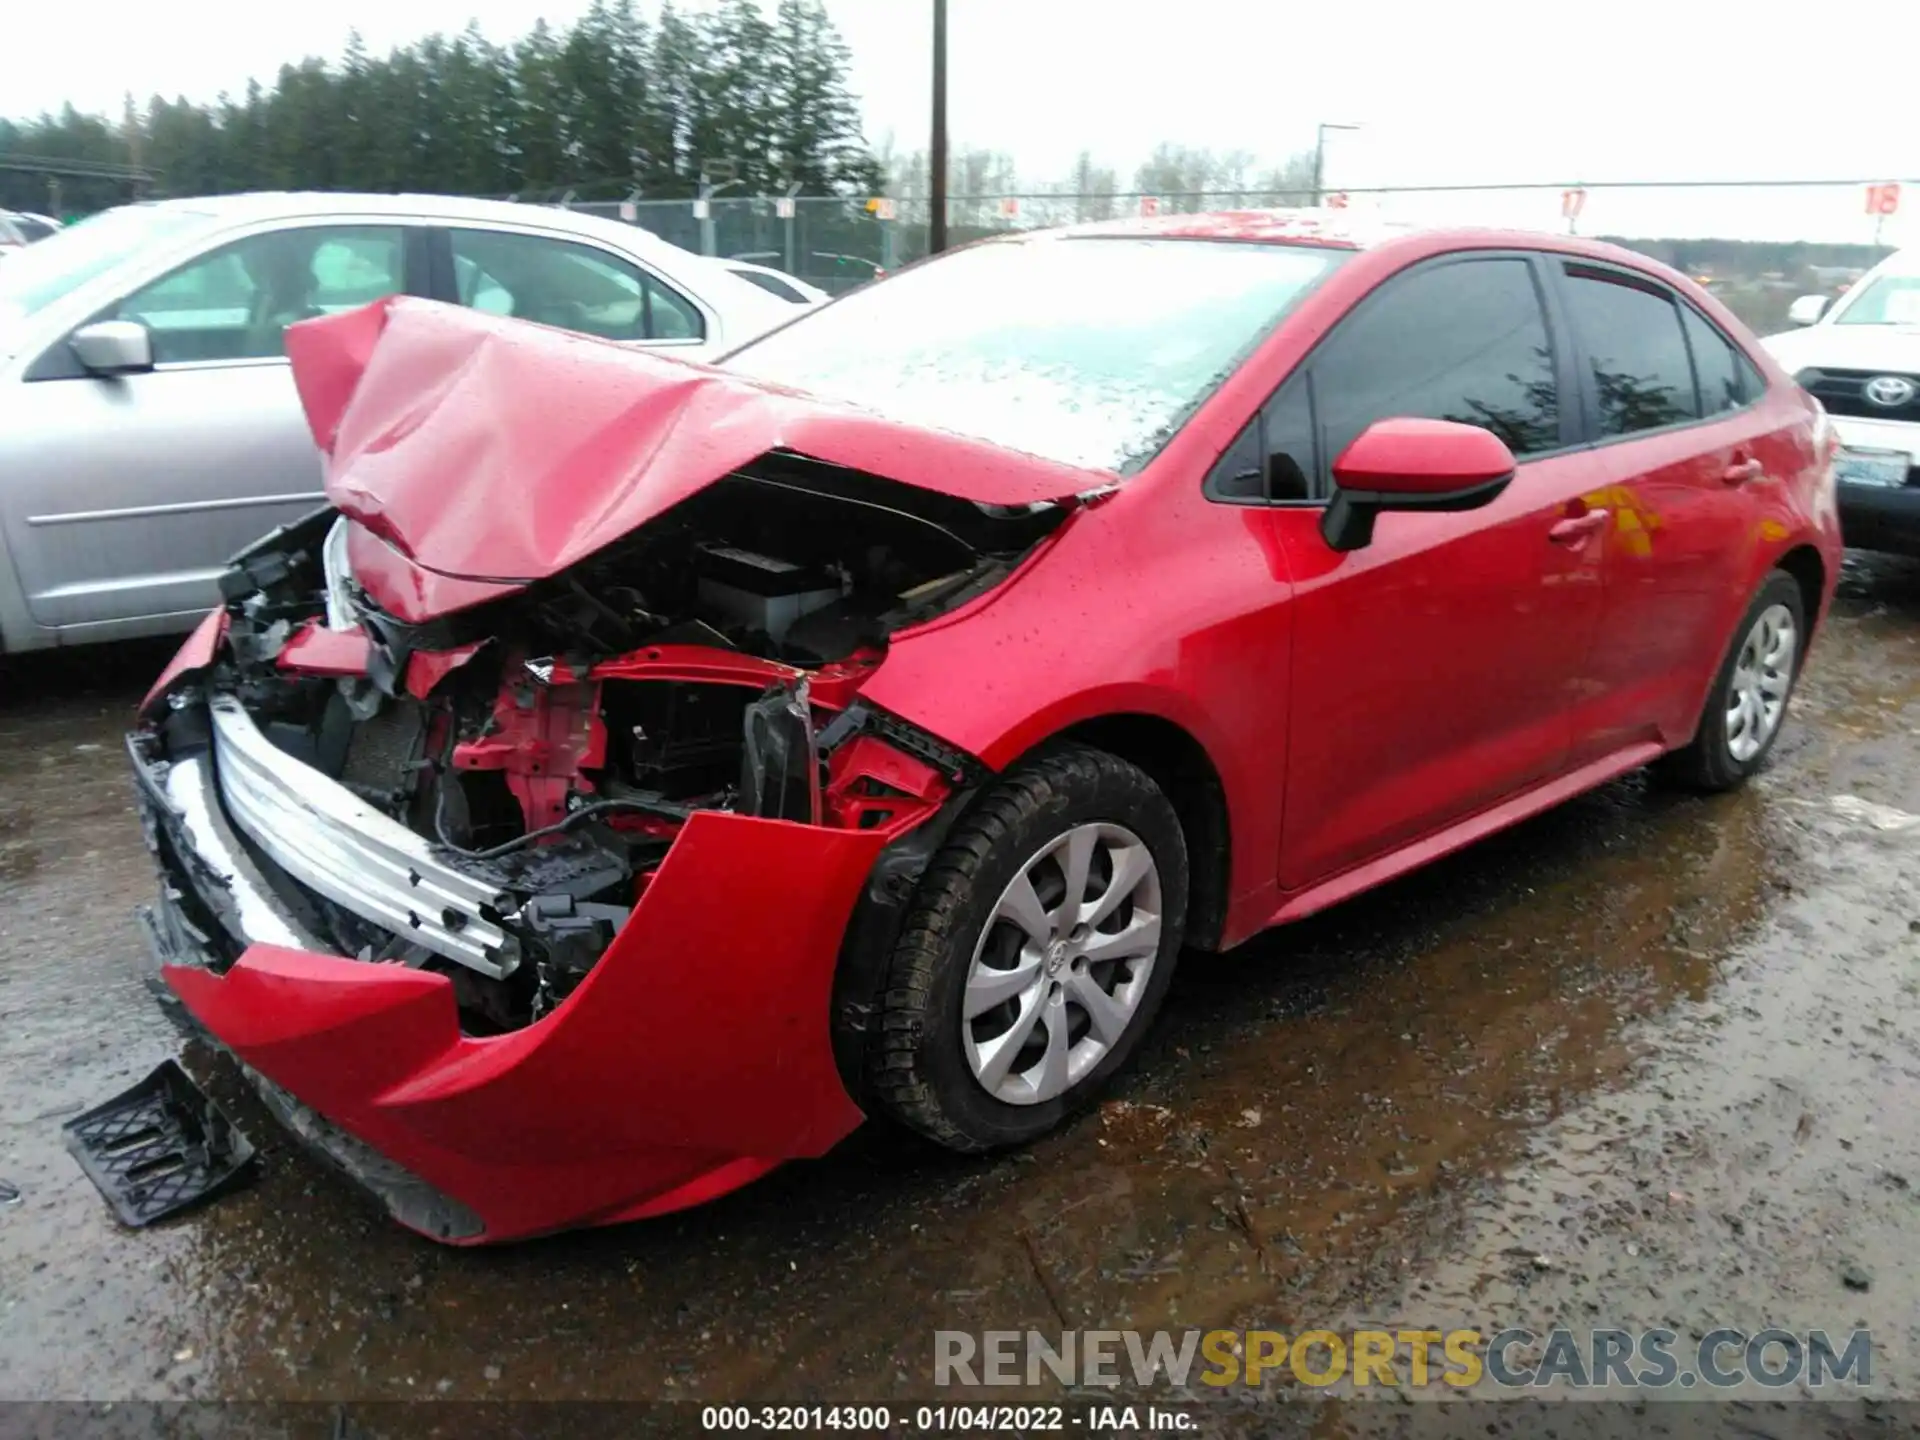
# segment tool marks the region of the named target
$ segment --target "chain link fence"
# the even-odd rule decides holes
[[[1710,285],[1752,326],[1778,329],[1795,294],[1837,290],[1892,247],[1920,243],[1920,184],[1895,180],[1749,183],[1543,184],[1473,187],[1388,187],[1326,192],[1320,203],[1392,222],[1432,226],[1478,226],[1600,236],[1628,242]],[[577,203],[571,207],[631,222],[691,251],[773,266],[836,294],[926,255],[928,247],[929,203],[922,198],[723,196],[708,199]],[[1245,190],[1155,194],[1011,194],[950,197],[947,236],[951,246],[1001,233],[1131,216],[1313,205],[1309,192]]]

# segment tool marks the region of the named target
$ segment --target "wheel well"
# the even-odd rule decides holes
[[[1179,725],[1156,716],[1131,714],[1102,717],[1075,725],[1055,738],[1075,741],[1117,755],[1144,770],[1170,799],[1187,840],[1190,884],[1186,943],[1198,949],[1217,949],[1224,922],[1230,877],[1230,834],[1224,789],[1212,761],[1198,741]]]
[[[1780,558],[1777,567],[1795,580],[1801,592],[1803,604],[1803,613],[1807,622],[1805,635],[1802,640],[1803,651],[1810,640],[1813,627],[1818,618],[1826,580],[1824,564],[1817,550],[1812,545],[1802,545],[1791,550]]]

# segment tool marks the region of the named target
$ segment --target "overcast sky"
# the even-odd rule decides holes
[[[1312,145],[1317,121],[1361,122],[1363,130],[1331,136],[1327,169],[1331,185],[1627,180],[1920,178],[1920,125],[1912,116],[1912,65],[1920,46],[1920,4],[1900,0],[1874,12],[1867,48],[1856,48],[1858,14],[1788,3],[1684,5],[1667,0],[1617,0],[1581,7],[1499,0],[1416,3],[1333,0],[1286,6],[1243,0],[950,0],[950,118],[956,142],[1010,151],[1027,178],[1063,177],[1083,146],[1127,177],[1157,141],[1251,151],[1272,162]],[[30,114],[65,102],[117,113],[123,91],[211,98],[307,53],[336,57],[351,27],[375,50],[477,19],[491,37],[510,40],[543,16],[556,25],[574,19],[586,0],[172,0],[81,0],[13,19],[0,54],[0,114]],[[929,103],[930,0],[827,0],[850,46],[872,141],[923,146]],[[1639,219],[1682,233],[1716,217],[1744,230],[1840,239],[1871,239],[1862,192],[1850,187],[1818,194],[1589,195],[1582,229],[1631,229]],[[1502,202],[1501,221],[1557,221],[1558,193]],[[1911,187],[1887,238],[1920,234],[1920,188]]]

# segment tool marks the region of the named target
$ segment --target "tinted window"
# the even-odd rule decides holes
[[[1272,500],[1282,502],[1309,499],[1313,492],[1312,476],[1316,473],[1309,385],[1303,376],[1288,385],[1269,403],[1265,415],[1268,493]]]
[[[1234,440],[1209,472],[1206,492],[1217,499],[1249,501],[1264,498],[1262,424],[1257,414]]]
[[[1602,437],[1645,431],[1698,416],[1693,375],[1676,305],[1664,292],[1657,292],[1569,265],[1566,291],[1571,322],[1591,368],[1598,402],[1597,431]]]
[[[1692,354],[1697,379],[1702,412],[1708,416],[1739,408],[1748,398],[1745,379],[1735,347],[1716,329],[1690,308],[1682,306],[1681,313]]]
[[[199,256],[128,296],[102,317],[139,321],[150,330],[156,363],[266,358],[282,355],[284,328],[296,321],[355,308],[403,288],[403,231],[397,227],[318,227],[292,228],[251,236]]]
[[[1339,328],[1312,363],[1312,390],[1320,427],[1320,457],[1328,466],[1369,423],[1388,417],[1438,418],[1481,426],[1500,436],[1517,456],[1549,450],[1560,444],[1558,396],[1548,333],[1528,263],[1518,259],[1492,259],[1433,266],[1392,282]]]
[[[696,340],[704,337],[704,323],[696,307],[654,277],[618,257],[594,247],[532,235],[455,228],[450,234],[459,303],[490,313],[510,316],[614,340]]]

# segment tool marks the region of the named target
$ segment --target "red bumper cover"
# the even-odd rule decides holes
[[[165,980],[204,1026],[245,1062],[302,1103],[476,1215],[484,1228],[457,1243],[496,1242],[574,1226],[642,1218],[701,1202],[751,1181],[785,1159],[821,1155],[863,1118],[837,1076],[828,1010],[839,947],[856,899],[886,839],[880,831],[841,831],[706,811],[690,818],[621,932],[585,981],[550,1015],[514,1034],[481,1038],[460,1034],[451,982],[436,974],[269,946],[250,947],[224,975],[179,963],[164,967]]]

